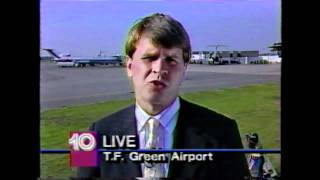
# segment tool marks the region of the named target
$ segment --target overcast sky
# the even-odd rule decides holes
[[[190,36],[193,50],[213,50],[207,45],[219,44],[228,45],[218,50],[258,50],[261,52],[268,52],[268,47],[276,42],[281,42],[281,0],[41,0],[40,30],[41,48],[52,48],[61,53],[68,53],[74,56],[97,56],[100,50],[104,51],[108,55],[118,54],[122,52],[123,44],[127,33],[133,22],[137,19],[156,12],[166,13],[177,19],[184,25]]]

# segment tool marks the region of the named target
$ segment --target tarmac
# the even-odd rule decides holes
[[[80,68],[68,67],[64,68],[56,66],[54,62],[42,60],[40,70],[40,108],[42,112],[53,108],[76,105],[83,104],[88,104],[111,100],[117,100],[133,98],[134,95],[129,83],[126,73],[126,69],[122,67],[110,65],[111,66],[97,66]],[[281,74],[281,64],[261,64],[257,65],[251,64],[246,65],[242,64],[232,65],[215,65],[193,64],[189,64],[187,70],[186,77],[181,86],[180,93],[193,92],[223,88],[228,88],[239,87],[248,85],[273,82],[280,84]]]

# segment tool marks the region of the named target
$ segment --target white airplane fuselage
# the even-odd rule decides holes
[[[93,66],[97,64],[104,65],[112,64],[117,65],[122,65],[122,61],[121,56],[117,56],[101,57],[93,57],[87,58],[73,57],[70,55],[59,55],[52,49],[43,49],[43,50],[47,51],[50,55],[54,57],[54,61],[56,62],[58,66],[63,67],[83,67],[87,65],[89,65]]]

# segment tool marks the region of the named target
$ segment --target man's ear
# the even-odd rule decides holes
[[[185,63],[184,62],[184,66],[183,79],[182,77],[181,82],[186,79],[186,74],[188,63],[189,62]]]
[[[185,69],[186,71],[189,63],[187,61],[185,64],[184,62]]]
[[[131,58],[128,56],[126,56],[126,65],[127,73],[128,77],[132,77],[132,58]]]

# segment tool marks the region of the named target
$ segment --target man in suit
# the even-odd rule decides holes
[[[237,125],[235,121],[208,109],[186,101],[178,96],[180,85],[184,78],[188,63],[191,57],[191,47],[189,37],[182,24],[168,15],[156,13],[140,20],[130,29],[125,47],[127,75],[132,83],[135,94],[136,103],[124,109],[112,114],[93,124],[90,129],[97,132],[101,135],[136,135],[139,149],[150,149],[161,141],[161,148],[168,149],[186,149],[243,148]],[[95,168],[79,168],[77,177],[181,177],[221,179],[249,179],[249,173],[244,154],[240,153],[215,153],[211,162],[196,162],[192,163],[180,162],[159,163],[155,166],[150,167],[146,164],[129,161],[116,163],[108,163],[104,161],[103,156],[99,154],[99,166]]]

